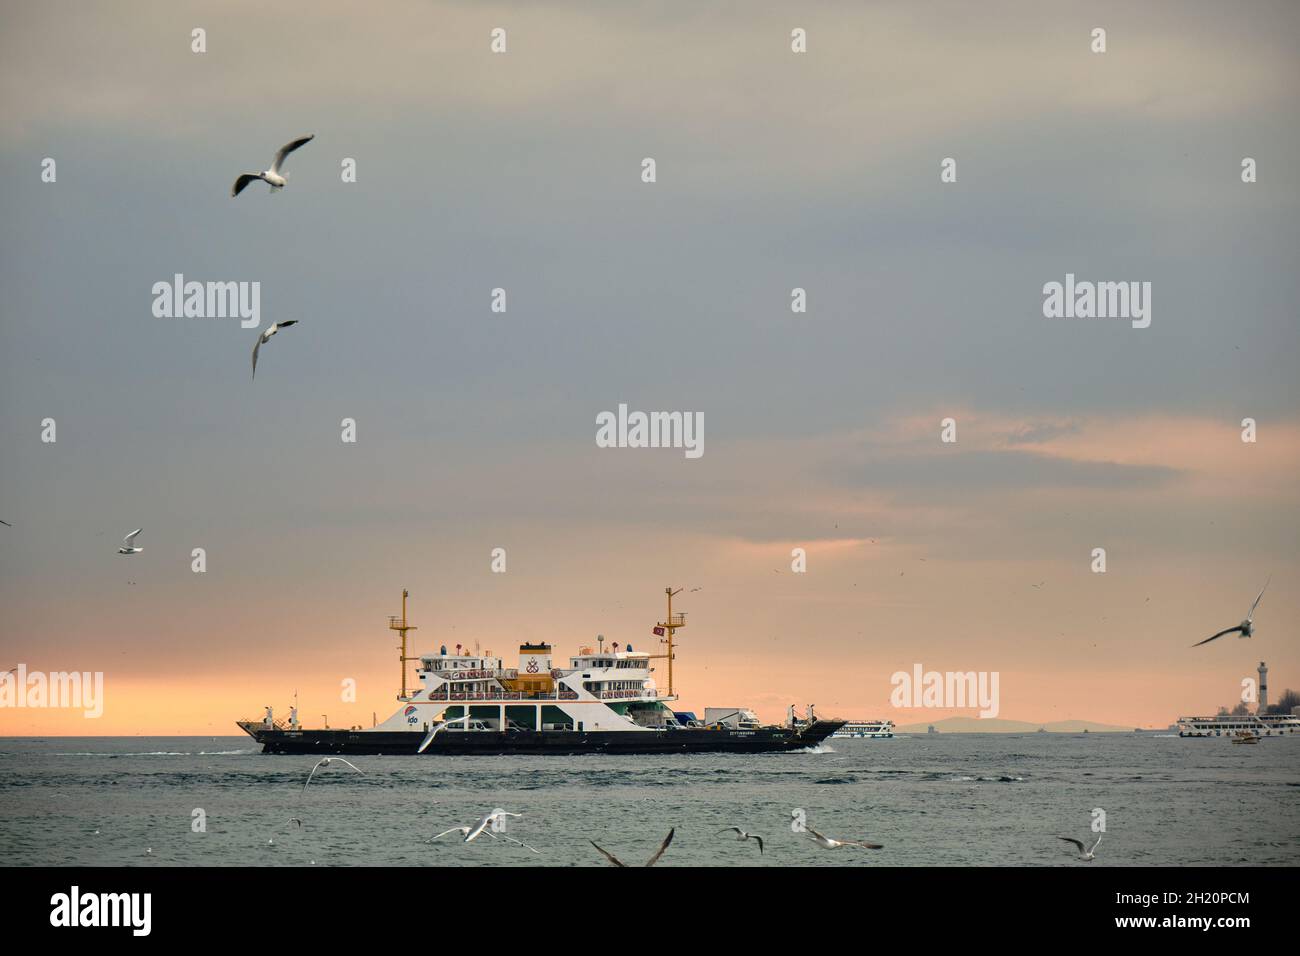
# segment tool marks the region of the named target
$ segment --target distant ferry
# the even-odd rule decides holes
[[[1267,714],[1263,715],[1219,715],[1212,717],[1180,717],[1177,723],[1179,737],[1232,737],[1247,733],[1258,737],[1287,736],[1300,733],[1300,716],[1283,714]]]
[[[843,721],[817,719],[810,704],[805,718],[798,718],[792,705],[785,725],[763,725],[745,708],[708,708],[703,722],[687,712],[673,712],[673,631],[685,626],[684,614],[672,612],[673,590],[668,588],[668,617],[653,629],[667,649],[661,654],[634,651],[631,645],[581,647],[566,666],[554,666],[550,644],[522,643],[517,667],[507,667],[501,658],[460,647],[418,656],[418,687],[406,692],[406,634],[416,628],[406,622],[404,590],[402,618],[390,618],[389,628],[401,633],[402,688],[397,712],[372,728],[310,729],[300,726],[295,705],[288,721],[276,718],[269,706],[263,719],[236,722],[269,753],[287,754],[458,755],[542,754],[665,754],[718,752],[750,753],[792,751],[815,747],[845,725]],[[668,691],[662,694],[651,675],[651,660],[667,659]]]
[[[831,735],[835,738],[893,738],[895,725],[892,721],[851,721],[847,722]]]

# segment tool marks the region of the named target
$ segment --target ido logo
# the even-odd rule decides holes
[[[407,723],[412,725],[418,722],[418,708],[413,705],[408,705],[404,711]]]

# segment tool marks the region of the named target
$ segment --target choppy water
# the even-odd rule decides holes
[[[261,755],[247,738],[94,738],[0,739],[0,865],[604,865],[587,840],[593,839],[631,863],[646,858],[671,826],[678,832],[661,864],[852,865],[1074,864],[1056,835],[1087,836],[1093,807],[1107,811],[1107,830],[1095,865],[1300,864],[1300,740],[1266,740],[1255,746],[1144,735],[1033,735],[948,735],[829,741],[825,752],[757,756],[709,755],[670,757],[358,757],[364,778],[340,766],[322,768],[304,795],[301,787],[316,758]],[[540,857],[500,841],[422,843],[439,830],[473,822],[495,806],[525,814],[506,831],[542,851]],[[884,850],[824,850],[790,829],[790,812],[802,808],[810,825],[831,836],[874,839]],[[767,852],[714,835],[733,823],[765,837]],[[206,811],[207,833],[191,832],[192,810]],[[301,830],[286,822],[291,815],[303,818]]]

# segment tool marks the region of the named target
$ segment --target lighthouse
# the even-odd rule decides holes
[[[1267,697],[1267,668],[1265,662],[1261,661],[1258,668],[1258,697],[1257,714],[1261,715],[1266,713],[1268,704]]]

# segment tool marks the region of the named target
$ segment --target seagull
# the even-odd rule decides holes
[[[1224,630],[1192,646],[1201,646],[1227,634],[1240,631],[1240,638],[1250,638],[1253,633],[1253,616],[1265,590],[1271,580],[1271,575],[1255,600],[1246,618],[1239,625]]]
[[[863,841],[839,840],[827,837],[810,827],[806,830],[818,844],[827,849],[834,849],[842,847],[854,847],[866,849],[882,849],[883,845]]]
[[[498,819],[503,820],[508,817],[522,818],[522,814],[508,812],[498,808],[483,817],[475,828],[466,835],[464,842],[471,842],[481,834]]]
[[[134,540],[141,532],[143,528],[138,528],[124,537],[125,547],[118,548],[118,553],[127,555],[140,553],[143,549],[134,545]]]
[[[306,136],[296,139],[282,147],[276,154],[270,169],[257,173],[240,175],[235,182],[231,192],[232,198],[236,196],[251,182],[259,179],[269,183],[272,193],[286,185],[287,179],[281,174],[280,169],[289,154],[314,139],[314,134]]]
[[[764,843],[762,838],[756,835],[750,834],[737,826],[732,826],[719,831],[718,834],[735,831],[736,835],[735,839],[739,841],[756,840],[761,856],[764,851]]]
[[[302,819],[295,817],[289,818],[288,823],[295,823],[300,829],[302,826]]]
[[[540,851],[523,842],[504,835],[493,834],[489,829],[486,834],[493,839],[499,839],[523,847],[536,854],[540,855]],[[441,837],[451,833],[459,833],[463,835],[467,835],[471,832],[473,828],[466,826],[452,828],[434,836],[428,842],[433,842]],[[468,838],[461,842],[469,842]]]
[[[0,524],[2,524],[8,527],[12,527],[12,526],[9,522],[5,521],[2,519],[0,519]]]
[[[523,842],[501,834],[495,833],[489,828],[495,820],[502,819],[509,817],[521,818],[523,814],[508,812],[498,808],[484,816],[476,826],[472,827],[467,826],[453,827],[434,836],[428,842],[432,842],[452,833],[460,833],[463,838],[462,842],[467,843],[471,842],[481,835],[485,834],[491,838],[498,839],[521,846],[536,854],[540,854],[536,849]]]
[[[475,827],[462,826],[449,829],[431,838],[431,842],[452,832],[460,832],[464,838],[462,842],[469,843],[485,832],[490,836],[494,835],[486,829],[496,820],[511,817],[520,818],[523,814],[507,812],[499,808],[484,816]]]
[[[672,841],[675,833],[675,828],[672,828],[657,850],[647,861],[644,865],[648,867],[654,866],[662,856]],[[614,866],[626,868],[628,865],[606,850],[589,840],[594,847]]]
[[[364,772],[348,761],[342,758],[336,757],[324,757],[313,768],[303,787],[303,793],[314,776],[315,772],[322,766],[328,766],[332,763],[337,762],[344,764],[358,773],[365,776]]]
[[[416,749],[416,753],[424,753],[424,748],[433,743],[434,736],[438,736],[438,731],[447,726],[448,723],[458,723],[461,721],[468,721],[469,717],[469,711],[465,709],[465,713],[460,715],[460,717],[453,717],[448,721],[433,724],[433,729],[424,735],[424,743],[420,743],[420,749]]]
[[[1058,837],[1059,839],[1072,844],[1078,849],[1079,859],[1086,862],[1092,862],[1095,858],[1095,852],[1103,835],[1099,833],[1096,842],[1092,845],[1091,849],[1086,848],[1082,842],[1074,838]]]
[[[287,320],[281,322],[275,323],[259,334],[258,338],[252,353],[252,376],[255,380],[255,374],[260,346],[265,343],[281,329],[297,324],[298,320]]]

